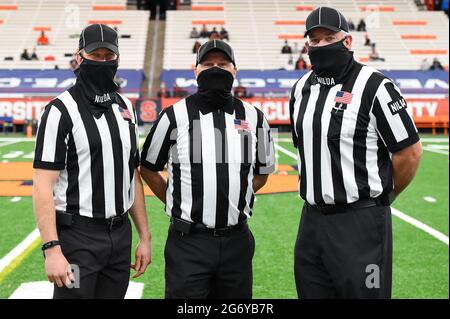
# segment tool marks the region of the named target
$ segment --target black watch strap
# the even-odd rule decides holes
[[[47,242],[42,245],[41,250],[44,251],[50,248],[61,244],[60,243],[58,240],[54,240]]]

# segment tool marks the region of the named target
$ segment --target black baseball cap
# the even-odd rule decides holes
[[[200,63],[201,63],[205,56],[210,52],[215,51],[219,51],[225,54],[230,60],[233,64],[235,66],[236,66],[233,49],[226,42],[219,40],[210,40],[202,45],[199,49],[197,53],[196,66]]]
[[[119,55],[118,42],[118,35],[116,31],[110,27],[106,25],[102,24],[93,24],[88,26],[81,32],[79,42],[79,50],[84,49],[88,53],[89,53],[96,49],[101,48],[106,48],[110,50]]]
[[[335,32],[344,31],[348,33],[349,29],[347,21],[343,15],[337,10],[333,8],[327,7],[318,7],[309,14],[306,20],[306,31],[304,35],[306,37],[309,33],[312,30],[319,27],[325,28]]]

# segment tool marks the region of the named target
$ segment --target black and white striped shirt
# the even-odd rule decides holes
[[[130,209],[134,201],[135,192],[134,181],[134,172],[139,163],[138,134],[136,122],[136,116],[131,103],[125,96],[120,96],[110,109],[98,118],[92,113],[92,107],[82,102],[81,93],[73,87],[51,101],[46,107],[41,117],[36,140],[35,156],[33,167],[35,168],[61,171],[53,190],[56,209],[93,218],[108,218],[121,214]]]
[[[218,228],[234,225],[241,221],[251,217],[254,198],[252,183],[254,174],[268,174],[273,172],[275,168],[274,148],[269,126],[262,112],[253,106],[236,99],[219,110],[201,103],[198,96],[194,94],[163,110],[151,130],[145,142],[141,158],[141,164],[152,171],[161,171],[168,162],[168,187],[166,193],[166,214],[191,222],[202,223],[208,227]]]
[[[291,124],[294,145],[298,148],[298,159],[300,171],[299,189],[301,197],[310,204],[347,204],[363,199],[376,198],[381,195],[386,196],[393,190],[393,181],[391,159],[391,154],[419,141],[418,133],[411,116],[407,111],[407,105],[398,88],[393,82],[375,69],[355,62],[342,84],[328,86],[320,84],[312,71],[303,76],[294,86],[291,92],[290,105]],[[341,99],[349,99],[343,103]]]

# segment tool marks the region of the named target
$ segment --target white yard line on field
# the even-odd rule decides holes
[[[449,142],[449,138],[422,138],[420,139],[422,142],[429,143],[447,143]]]
[[[10,145],[17,143],[19,143],[19,141],[4,141],[3,143],[0,139],[0,147],[2,147]]]
[[[35,142],[35,137],[32,138],[28,138],[24,137],[23,138],[19,137],[0,137],[0,143],[7,142]]]
[[[20,243],[1,259],[0,260],[0,283],[7,275],[9,273],[14,270],[31,251],[38,245],[40,240],[39,237],[39,230],[36,228]]]
[[[449,237],[442,233],[423,223],[416,219],[415,219],[408,215],[392,207],[391,208],[392,214],[397,217],[410,224],[418,228],[432,236],[441,241],[447,245],[449,245]]]
[[[449,155],[449,151],[447,150],[448,151],[443,150],[428,146],[423,146],[423,150],[424,150],[435,153],[446,155],[448,156]]]
[[[294,153],[283,147],[276,143],[275,144],[275,148],[281,152],[296,160],[297,160],[297,155]]]
[[[442,233],[425,224],[398,210],[392,207],[391,208],[392,214],[397,217],[406,222],[427,233],[432,236],[441,241],[447,245],[449,245],[449,237]],[[297,156],[293,153],[277,144],[275,144],[275,147],[287,155],[294,159],[297,159]]]

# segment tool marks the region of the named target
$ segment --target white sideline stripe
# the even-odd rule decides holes
[[[447,142],[447,143],[449,142],[449,138],[421,138],[420,140],[423,142],[439,143],[443,143]]]
[[[423,146],[423,150],[424,150],[435,153],[446,155],[447,155],[448,157],[449,153],[450,152],[442,150],[431,147],[425,146]]]
[[[419,221],[394,208],[392,206],[391,208],[392,214],[406,222],[422,230],[432,236],[441,241],[447,245],[449,245],[449,237],[442,233]]]
[[[422,138],[420,139],[422,142],[429,143],[447,143],[449,142],[449,138]],[[290,138],[274,138],[274,141],[279,142],[292,142],[292,139]]]
[[[415,219],[396,209],[392,207],[391,208],[392,214],[406,222],[424,231],[430,235],[441,241],[447,245],[449,245],[449,237],[427,225]],[[275,144],[275,147],[289,156],[296,159],[297,157],[295,154],[285,149],[277,144]]]
[[[279,145],[280,144],[275,144],[275,148],[285,154],[296,160],[297,160],[297,155],[294,153]]]
[[[24,251],[39,237],[39,232],[37,228],[36,228],[20,243],[14,248],[5,256],[0,260],[0,273]]]
[[[53,295],[53,284],[47,281],[41,281],[37,282],[22,283],[12,294],[8,299],[51,299]],[[141,299],[143,294],[144,284],[136,282],[130,282],[124,299]]]
[[[277,142],[292,142],[292,139],[290,138],[274,138],[274,141]]]
[[[16,142],[14,143],[23,142],[35,142],[35,137],[31,138],[27,138],[9,137],[0,137],[0,142]]]
[[[0,145],[0,147],[2,147],[14,144],[20,142],[18,141],[4,141],[4,142],[0,140],[0,142],[2,142]]]

